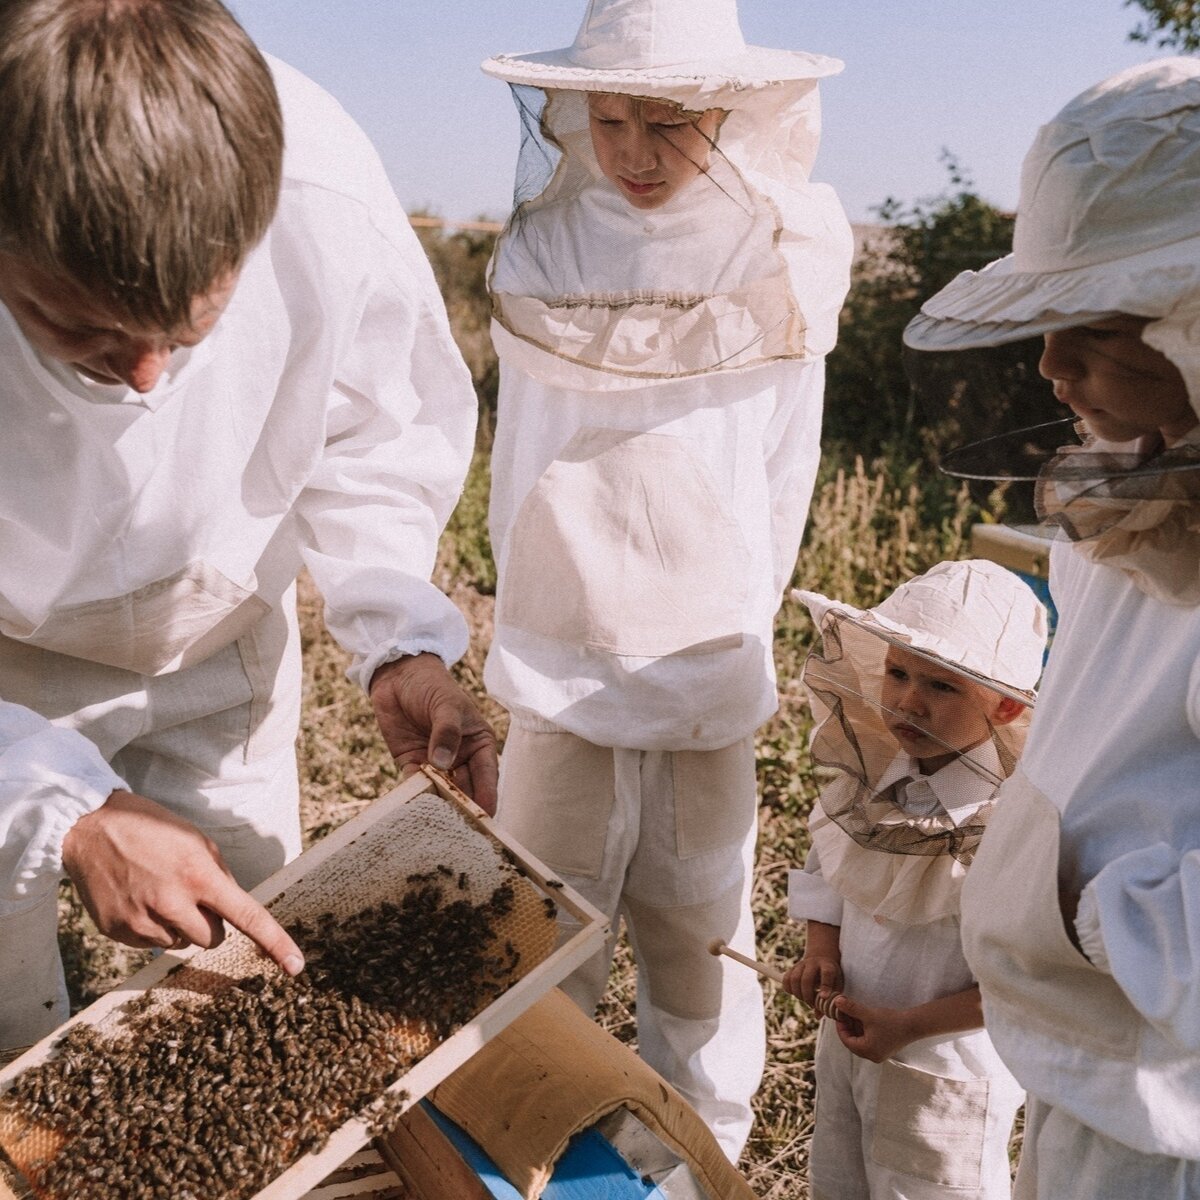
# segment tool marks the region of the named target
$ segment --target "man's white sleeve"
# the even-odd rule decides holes
[[[57,887],[62,871],[61,846],[66,833],[79,818],[99,808],[113,791],[128,786],[107,764],[94,744],[77,732],[57,727],[27,708],[0,700],[0,910]]]
[[[366,689],[377,666],[400,656],[429,651],[451,664],[466,650],[467,634],[464,617],[431,581],[439,536],[459,497],[472,452],[477,403],[469,374],[453,341],[429,266],[414,236],[408,231],[379,238],[376,275],[366,287],[355,335],[341,361],[329,407],[324,457],[296,506],[304,531],[304,559],[326,603],[325,622],[336,640],[355,656],[348,675]]]

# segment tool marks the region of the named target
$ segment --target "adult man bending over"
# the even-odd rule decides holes
[[[302,968],[300,949],[245,891],[300,850],[295,744],[301,698],[294,581],[305,565],[325,598],[327,626],[353,657],[351,673],[369,691],[388,746],[399,762],[453,766],[486,808],[494,802],[495,756],[491,731],[444,668],[466,648],[465,621],[429,580],[438,535],[456,500],[472,447],[475,401],[427,264],[369,143],[333,100],[290,67],[265,61],[218,0],[0,0],[0,415],[0,1046],[30,1042],[64,1019],[66,1000],[55,940],[57,881],[68,873],[102,931],[132,946],[216,945],[228,919],[290,973]]]

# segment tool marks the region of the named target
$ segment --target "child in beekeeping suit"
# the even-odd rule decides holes
[[[1025,1200],[1165,1200],[1200,1193],[1200,593],[1200,61],[1175,57],[1131,69],[1084,92],[1041,129],[1025,161],[1013,254],[979,273],[962,275],[926,304],[905,335],[915,349],[964,350],[1044,334],[1041,373],[1077,418],[1084,443],[1065,446],[1041,469],[1040,514],[1064,533],[1052,546],[1050,582],[1060,619],[1028,742],[968,878],[963,898],[963,946],[982,991],[986,1024],[1000,1055],[1030,1094],[1016,1193]]]
[[[490,276],[501,377],[489,525],[499,571],[495,632],[485,682],[513,716],[504,759],[499,820],[613,920],[627,922],[638,966],[638,1043],[641,1054],[701,1112],[732,1159],[745,1142],[764,1055],[763,998],[754,976],[707,953],[714,937],[750,954],[753,938],[749,899],[756,819],[753,731],[776,707],[771,623],[795,562],[818,462],[825,354],[833,345],[853,247],[848,226],[833,191],[808,179],[818,140],[817,79],[841,67],[823,56],[745,47],[733,0],[593,0],[572,48],[491,59],[483,67],[512,85],[524,126],[515,210],[498,241]],[[590,1013],[604,992],[613,943],[567,982],[569,993]]]
[[[823,1200],[954,1197],[1000,1198],[1011,1192],[1007,1146],[1015,1114],[1024,1096],[984,1033],[980,996],[960,944],[959,901],[962,883],[992,812],[998,786],[1012,771],[1022,745],[1046,643],[1047,613],[1030,588],[1014,574],[989,561],[944,562],[902,585],[877,607],[863,611],[810,592],[793,593],[807,604],[823,640],[806,661],[802,676],[814,710],[813,759],[831,775],[810,820],[811,848],[804,870],[790,873],[789,912],[808,923],[805,956],[786,974],[784,987],[824,1014],[816,1051],[817,1108],[809,1161],[812,1195]]]

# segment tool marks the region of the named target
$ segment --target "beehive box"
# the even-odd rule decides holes
[[[246,937],[233,931],[220,947],[164,954],[0,1072],[0,1147],[37,1200],[291,1200],[303,1196],[601,946],[608,929],[602,917],[501,832],[440,774],[427,768],[341,827],[253,891],[302,944],[307,969],[293,981],[261,957]],[[559,946],[555,914],[561,907],[579,925]]]

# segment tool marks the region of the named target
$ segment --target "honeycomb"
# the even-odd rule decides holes
[[[284,1200],[304,1194],[522,1011],[500,997],[529,978],[527,1003],[564,977],[571,965],[555,970],[556,903],[572,902],[561,886],[524,865],[440,780],[437,791],[402,787],[292,863],[256,893],[301,943],[309,966],[292,981],[235,931],[219,947],[162,957],[125,984],[118,1004],[108,996],[0,1074],[0,1146],[37,1200],[250,1200]]]

